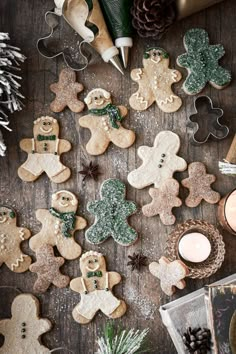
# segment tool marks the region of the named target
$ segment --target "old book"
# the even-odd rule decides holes
[[[214,354],[236,354],[236,285],[212,285],[205,288],[205,301],[207,310],[207,314],[208,326],[210,329],[212,334],[213,350]]]
[[[168,331],[176,348],[178,354],[186,354],[187,352],[183,343],[182,336],[185,331],[187,327],[208,327],[206,309],[204,298],[205,294],[204,292],[204,288],[202,288],[178,299],[168,303],[160,307],[160,312],[162,320]],[[234,274],[217,282],[211,285],[232,284],[236,284],[236,274]]]

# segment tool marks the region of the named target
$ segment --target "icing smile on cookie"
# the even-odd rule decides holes
[[[46,129],[43,128],[45,127],[40,127],[40,129],[43,133],[47,134],[51,132],[53,128],[51,126],[50,128],[46,130]]]
[[[94,100],[95,105],[100,106],[104,104],[104,99],[100,99],[98,102],[98,100]]]
[[[5,223],[7,220],[8,219],[7,216],[4,216],[0,214],[0,224]]]
[[[69,206],[69,203],[65,203],[59,202],[59,205],[63,207],[65,207]]]
[[[89,271],[95,271],[99,269],[99,264],[94,268],[92,268],[88,266],[86,266],[86,269]]]

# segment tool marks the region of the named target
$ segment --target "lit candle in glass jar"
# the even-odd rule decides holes
[[[204,235],[198,232],[193,232],[187,234],[183,236],[179,242],[179,253],[184,260],[195,263],[199,263],[205,261],[209,256],[211,252],[211,245],[207,237]]]
[[[229,193],[227,200],[226,198],[225,207],[225,218],[233,232],[236,232],[236,190],[234,190],[230,195]]]

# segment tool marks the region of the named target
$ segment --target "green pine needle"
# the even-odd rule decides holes
[[[113,323],[108,323],[105,328],[104,332],[104,336],[98,338],[98,350],[97,354],[136,354],[147,353],[151,351],[147,347],[146,337],[150,329],[144,329],[143,331],[131,329],[130,330],[122,329],[115,330]]]

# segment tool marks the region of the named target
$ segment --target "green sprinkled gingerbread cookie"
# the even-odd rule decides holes
[[[231,79],[231,73],[218,64],[219,59],[225,54],[224,48],[221,44],[215,45],[209,45],[209,38],[208,33],[203,29],[196,28],[188,30],[184,37],[184,45],[187,52],[177,57],[177,62],[179,66],[187,68],[188,72],[188,76],[183,85],[183,89],[187,94],[192,95],[197,94],[202,91],[208,82],[214,87],[218,89],[222,89],[230,83]]]
[[[126,188],[124,183],[117,179],[108,179],[103,182],[100,193],[101,197],[101,200],[96,200],[87,204],[87,210],[95,216],[95,222],[85,233],[86,238],[90,243],[97,244],[104,242],[108,238],[112,236],[116,242],[124,246],[128,246],[132,244],[137,240],[138,236],[137,232],[127,223],[127,218],[137,210],[136,204],[133,202],[125,200],[125,196]]]

